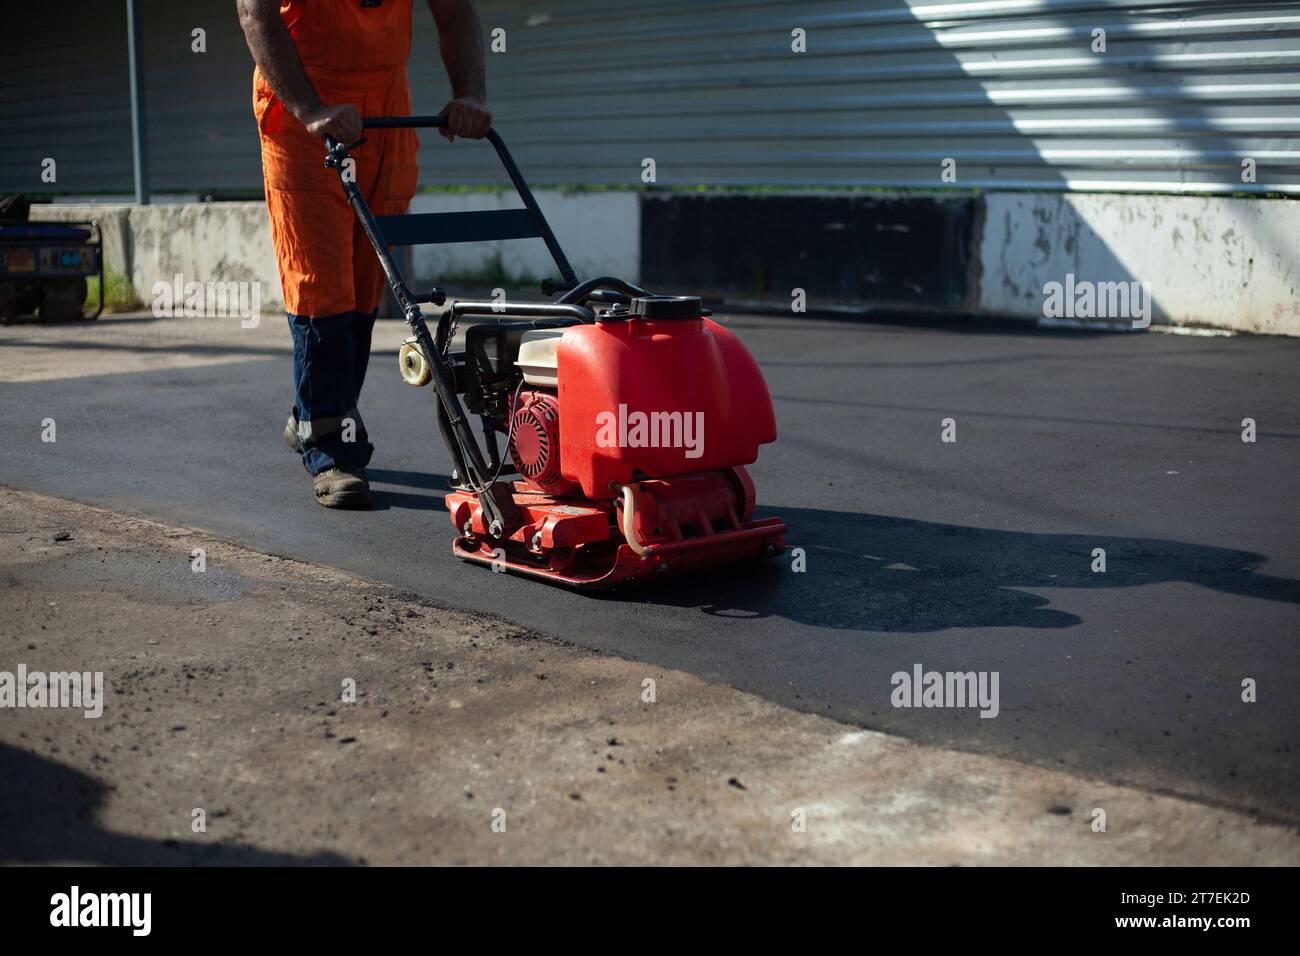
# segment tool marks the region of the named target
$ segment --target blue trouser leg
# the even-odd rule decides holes
[[[356,406],[368,361],[374,316],[349,312],[325,317],[288,316],[294,347],[295,417],[298,423],[298,435],[303,445],[303,463],[314,476],[335,465],[366,466],[374,450]]]
[[[355,365],[353,378],[354,382],[353,407],[357,406],[368,366],[370,355],[373,329],[378,309],[370,313],[354,312],[355,319],[353,324]]]

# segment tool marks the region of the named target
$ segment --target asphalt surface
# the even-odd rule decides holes
[[[795,573],[789,557],[610,597],[580,595],[461,563],[448,554],[451,531],[440,501],[448,463],[436,436],[431,393],[402,385],[391,354],[376,354],[361,408],[378,449],[371,473],[379,507],[371,513],[331,513],[313,503],[308,477],[279,437],[290,396],[289,359],[256,354],[237,364],[0,385],[0,482],[213,530],[254,548],[336,566],[459,607],[482,610],[581,645],[719,680],[787,705],[939,745],[997,755],[1257,812],[1266,819],[1300,822],[1299,614],[1300,580],[1300,341],[891,326],[735,316],[728,321],[756,354],[769,380],[781,434],[753,469],[762,515],[781,514],[790,526],[789,545],[806,549],[807,571]],[[999,671],[1001,714],[981,720],[974,710],[892,708],[890,675],[920,663],[926,670]],[[45,417],[58,421],[57,443],[39,440]],[[1242,418],[1258,422],[1258,442],[1241,441]],[[1243,678],[1258,682],[1258,702],[1241,701]],[[956,419],[957,442],[940,441],[944,418]],[[1106,549],[1107,572],[1091,572],[1094,548]]]

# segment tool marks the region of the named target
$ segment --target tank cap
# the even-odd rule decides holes
[[[630,315],[650,320],[696,319],[705,314],[700,297],[696,296],[647,296],[632,298],[629,310]]]

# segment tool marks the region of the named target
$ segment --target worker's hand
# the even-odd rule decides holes
[[[310,134],[323,138],[329,136],[339,143],[351,144],[361,139],[363,134],[362,119],[358,110],[353,104],[321,105],[300,119]]]
[[[448,119],[447,126],[439,128],[439,132],[451,143],[457,135],[472,139],[481,139],[487,135],[492,121],[492,115],[483,101],[475,97],[463,96],[452,99],[444,108],[442,112]]]

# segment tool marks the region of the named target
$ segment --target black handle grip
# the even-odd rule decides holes
[[[448,121],[446,115],[372,117],[363,118],[363,128],[407,128],[430,127],[446,127]]]
[[[449,119],[444,115],[363,117],[362,122],[363,128],[401,128],[446,127]],[[333,152],[339,144],[330,136],[325,136],[325,142],[328,150]],[[348,148],[353,148],[364,140],[353,144]]]
[[[444,114],[432,115],[365,117],[362,121],[363,129],[413,128],[445,128],[448,124],[448,119]],[[343,147],[331,137],[325,136],[327,151],[326,167],[334,168],[347,156],[350,151],[365,142],[364,137],[356,142]],[[500,151],[504,147],[494,129],[490,128],[486,136]]]

